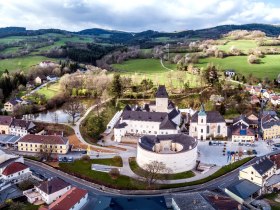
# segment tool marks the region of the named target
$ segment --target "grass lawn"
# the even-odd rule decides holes
[[[17,52],[20,48],[21,47],[11,47],[7,48],[2,51],[0,51],[0,53],[7,54],[13,53]]]
[[[247,53],[249,49],[255,48],[258,47],[256,41],[254,40],[231,40],[233,41],[229,41],[226,45],[217,45],[218,49],[228,52],[232,46],[236,47],[236,48],[241,50],[245,53]]]
[[[37,91],[37,93],[45,95],[47,100],[53,97],[59,93],[60,93],[60,87],[59,83],[53,83],[48,87],[46,87],[46,86]]]
[[[179,179],[190,178],[196,175],[191,171],[187,171],[185,172],[173,174],[168,174],[165,178],[169,180],[174,180]],[[140,176],[142,176],[143,173],[145,173],[144,170],[139,167],[135,159],[136,158],[130,158],[129,160],[129,164],[132,171]]]
[[[212,57],[208,58],[204,58],[199,60],[199,64],[197,64],[197,66],[202,67],[206,67],[208,63],[212,63],[216,65],[222,69],[234,69],[239,73],[246,76],[250,74],[250,73],[254,76],[258,78],[263,78],[267,77],[270,79],[275,79],[279,73],[280,71],[280,55],[266,55],[265,57],[261,59],[261,63],[259,64],[249,64],[247,61],[247,56],[232,56],[221,59]]]
[[[40,63],[40,62],[45,60],[58,61],[55,59],[49,58],[42,56],[23,56],[25,57],[20,57],[16,58],[6,59],[0,60],[0,72],[6,70],[4,69],[8,69],[10,71],[22,69],[21,70],[27,71],[30,67]]]
[[[224,166],[217,171],[213,174],[203,179],[198,180],[190,182],[174,184],[164,185],[163,184],[162,188],[167,188],[165,189],[172,188],[181,187],[202,184],[217,178],[223,175],[232,171],[241,166],[252,159],[254,157],[248,157],[241,160],[235,162],[231,164]]]
[[[59,163],[59,167],[64,171],[68,173],[72,174],[84,179],[103,185],[120,189],[135,189],[136,186],[133,183],[130,177],[122,175],[115,179],[112,179],[110,175],[108,173],[96,171],[91,170],[91,164],[94,163],[99,163],[95,160],[87,161],[80,160],[78,160],[72,163]],[[144,185],[141,186],[137,186],[141,188],[139,189],[144,189]],[[113,161],[112,158],[108,160],[113,162]],[[101,161],[104,163],[106,162]]]

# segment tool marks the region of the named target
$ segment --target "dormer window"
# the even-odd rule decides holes
[[[203,119],[201,119],[201,123],[203,123]]]

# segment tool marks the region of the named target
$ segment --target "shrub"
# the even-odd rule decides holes
[[[115,179],[119,177],[120,176],[120,172],[119,169],[115,168],[112,168],[109,173],[109,174],[113,180],[114,179]]]
[[[90,156],[88,155],[84,155],[81,157],[81,161],[82,160],[86,162],[89,162],[90,160]]]

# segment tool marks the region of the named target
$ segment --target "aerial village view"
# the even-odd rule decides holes
[[[251,210],[280,210],[280,24],[280,2],[272,0],[254,0],[166,1],[152,0],[148,1],[106,0],[66,0],[60,1],[11,0],[0,3],[0,209],[7,210]]]

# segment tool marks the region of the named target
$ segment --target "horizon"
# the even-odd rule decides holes
[[[263,1],[265,0],[225,0],[211,0],[207,2],[200,0],[194,2],[190,0],[178,0],[174,2],[154,0],[137,0],[133,1],[121,0],[117,1],[107,0],[80,0],[64,0],[58,2],[54,0],[41,1],[27,0],[23,2],[19,0],[12,0],[8,1],[0,2],[0,27],[6,27],[10,26],[25,27],[29,30],[36,30],[44,28],[52,28],[76,32],[84,29],[95,28],[101,28],[107,30],[112,30],[132,32],[137,32],[149,30],[153,30],[163,32],[169,32],[201,29],[214,27],[221,25],[240,25],[258,22],[274,25],[280,23],[280,18],[278,15],[280,11],[280,3],[275,0]]]

